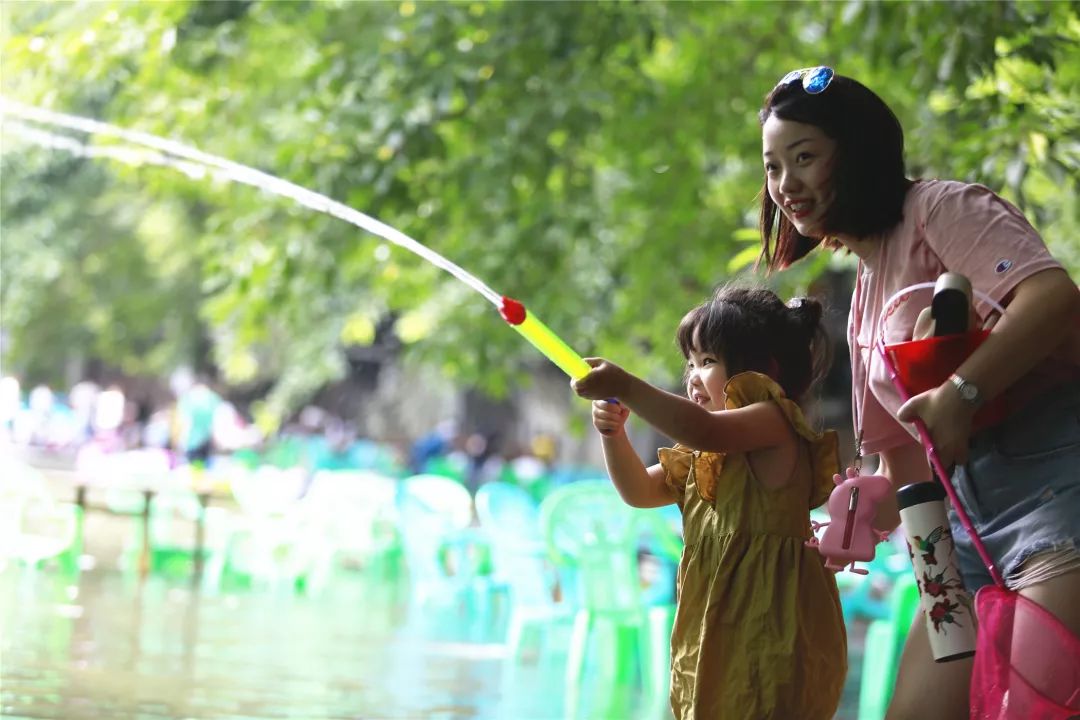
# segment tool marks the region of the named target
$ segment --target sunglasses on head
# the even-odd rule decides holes
[[[785,86],[800,80],[804,91],[811,95],[823,93],[830,85],[835,75],[832,68],[825,66],[818,66],[795,70],[788,73],[777,83],[776,87]]]

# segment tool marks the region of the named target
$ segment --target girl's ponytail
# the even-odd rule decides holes
[[[791,398],[800,399],[825,376],[832,362],[832,346],[823,322],[824,306],[817,299],[809,297],[797,297],[787,303],[786,323],[790,334],[781,338],[775,354],[780,370],[781,384]]]

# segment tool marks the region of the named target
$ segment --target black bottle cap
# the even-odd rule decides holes
[[[934,481],[909,484],[902,487],[896,493],[899,509],[903,509],[928,502],[942,502],[947,495],[941,485]]]

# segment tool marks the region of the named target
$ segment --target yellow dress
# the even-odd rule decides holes
[[[785,397],[780,387],[764,374],[746,372],[732,377],[726,387],[728,410],[763,401],[776,401],[803,442],[799,461],[811,464],[810,481],[796,481],[774,491],[764,487],[754,478],[746,455],[698,452],[679,446],[658,451],[668,484],[677,492],[683,517],[685,545],[678,573],[678,602],[672,637],[672,707],[677,720],[828,720],[838,707],[847,668],[846,635],[835,579],[817,551],[803,544],[811,536],[809,510],[825,502],[833,486],[832,474],[839,472],[836,432],[817,433],[810,428],[797,404]]]

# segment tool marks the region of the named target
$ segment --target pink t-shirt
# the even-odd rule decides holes
[[[983,292],[1002,305],[1019,282],[1044,269],[1062,267],[1049,253],[1041,238],[1019,210],[984,186],[950,181],[917,181],[906,195],[901,222],[883,235],[882,242],[874,242],[872,254],[861,262],[848,321],[848,339],[851,355],[854,419],[863,429],[863,452],[870,454],[911,442],[915,430],[894,420],[902,403],[885,370],[883,361],[873,347],[884,331],[885,344],[910,340],[918,314],[932,299],[932,288],[915,292],[899,303],[894,302],[882,330],[881,316],[884,305],[896,292],[918,283],[934,282],[943,271],[957,272],[969,278],[974,289]],[[993,313],[992,307],[977,298],[976,309],[983,319]],[[1080,366],[1080,360],[1071,349],[1067,364]],[[869,393],[864,392],[869,365]],[[1080,338],[1080,332],[1074,331],[1075,340]],[[1077,341],[1065,345],[1076,348]]]

